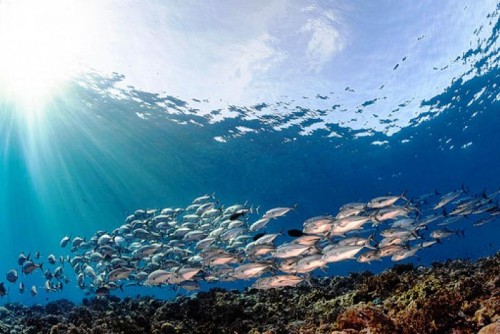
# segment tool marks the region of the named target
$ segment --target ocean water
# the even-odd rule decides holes
[[[195,197],[214,193],[221,204],[250,203],[264,212],[272,207],[297,205],[297,209],[267,227],[268,233],[300,228],[305,220],[313,216],[336,213],[341,205],[350,202],[366,202],[375,197],[389,194],[398,195],[405,191],[410,199],[436,190],[443,194],[464,186],[473,194],[497,191],[500,185],[500,80],[498,42],[498,6],[476,23],[479,33],[470,35],[471,45],[444,62],[438,60],[424,83],[431,86],[446,82],[429,96],[409,78],[401,82],[405,97],[393,98],[400,91],[365,92],[348,81],[340,81],[338,90],[293,95],[212,109],[202,96],[181,97],[125,86],[122,74],[81,73],[66,84],[50,101],[42,117],[34,118],[22,113],[14,100],[2,99],[0,106],[0,216],[1,274],[18,267],[17,258],[21,251],[33,254],[39,250],[45,268],[53,268],[44,260],[48,254],[70,254],[69,250],[59,248],[59,242],[64,235],[90,238],[98,230],[111,231],[124,223],[126,217],[137,209],[187,207]],[[500,248],[500,219],[475,228],[472,216],[449,228],[465,230],[464,238],[454,236],[404,261],[424,265],[455,258],[475,259],[496,253]],[[39,270],[28,276],[20,275],[28,290],[34,284],[40,293],[33,298],[28,292],[19,295],[17,284],[5,284],[9,292],[0,302],[42,303],[61,298],[79,301],[86,295],[77,288],[76,277],[67,263],[65,269],[70,281],[61,292],[43,292],[44,278]],[[372,264],[344,261],[330,265],[327,273],[317,272],[313,275],[345,275],[351,272],[367,270],[379,272],[393,265],[389,258]],[[120,297],[140,294],[171,298],[180,293],[170,288],[131,288],[111,293]],[[395,55],[400,61],[385,68],[386,73],[404,70],[405,62],[417,66],[427,55],[412,50]],[[227,283],[203,284],[203,290],[212,287],[245,288],[253,281]],[[390,115],[378,115],[379,111],[392,104]],[[398,86],[399,74],[391,86]]]

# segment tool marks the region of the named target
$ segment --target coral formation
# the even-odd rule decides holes
[[[472,262],[457,260],[433,264],[430,268],[399,265],[377,275],[368,272],[354,273],[346,277],[317,278],[312,280],[312,286],[305,285],[294,288],[262,291],[247,289],[243,291],[218,289],[202,292],[190,297],[179,297],[173,301],[164,301],[146,297],[126,298],[122,300],[116,297],[85,299],[78,306],[67,300],[61,300],[42,306],[27,307],[19,304],[7,304],[0,308],[0,333],[226,333],[334,333],[341,334],[372,333],[500,333],[500,252],[491,257]]]

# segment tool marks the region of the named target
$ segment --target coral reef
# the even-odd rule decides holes
[[[219,333],[333,333],[342,334],[369,333],[500,333],[500,252],[491,257],[472,262],[457,260],[434,264],[428,268],[409,265],[398,265],[377,275],[368,272],[354,273],[346,277],[317,278],[312,280],[312,286],[305,285],[294,288],[262,291],[248,289],[243,291],[218,289],[198,293],[190,297],[179,297],[173,301],[165,301],[146,297],[126,298],[122,300],[116,297],[85,299],[78,306],[67,300],[61,300],[42,306],[27,307],[19,304],[7,304],[0,308],[0,333]]]

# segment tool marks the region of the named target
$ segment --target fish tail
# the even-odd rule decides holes
[[[484,189],[481,196],[482,196],[482,198],[486,199],[491,200],[488,196],[486,192],[486,189]]]
[[[308,275],[304,277],[304,281],[310,286],[308,287],[313,287],[313,285],[311,281],[311,275]]]
[[[406,196],[407,192],[407,190],[404,190],[402,194],[401,193],[400,198],[408,202],[410,202]]]
[[[370,243],[372,240],[375,244],[374,248],[375,247],[379,246],[378,245],[378,244],[375,240],[375,233],[372,233],[367,240],[366,244],[364,245],[367,246],[371,246]]]
[[[442,214],[445,218],[446,216],[447,218],[448,214],[445,208],[443,206],[442,210]]]

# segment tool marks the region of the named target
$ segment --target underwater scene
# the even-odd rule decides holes
[[[499,62],[500,2],[494,1],[353,2],[349,1],[149,1],[0,0],[0,245],[0,333],[500,333],[500,79]]]

